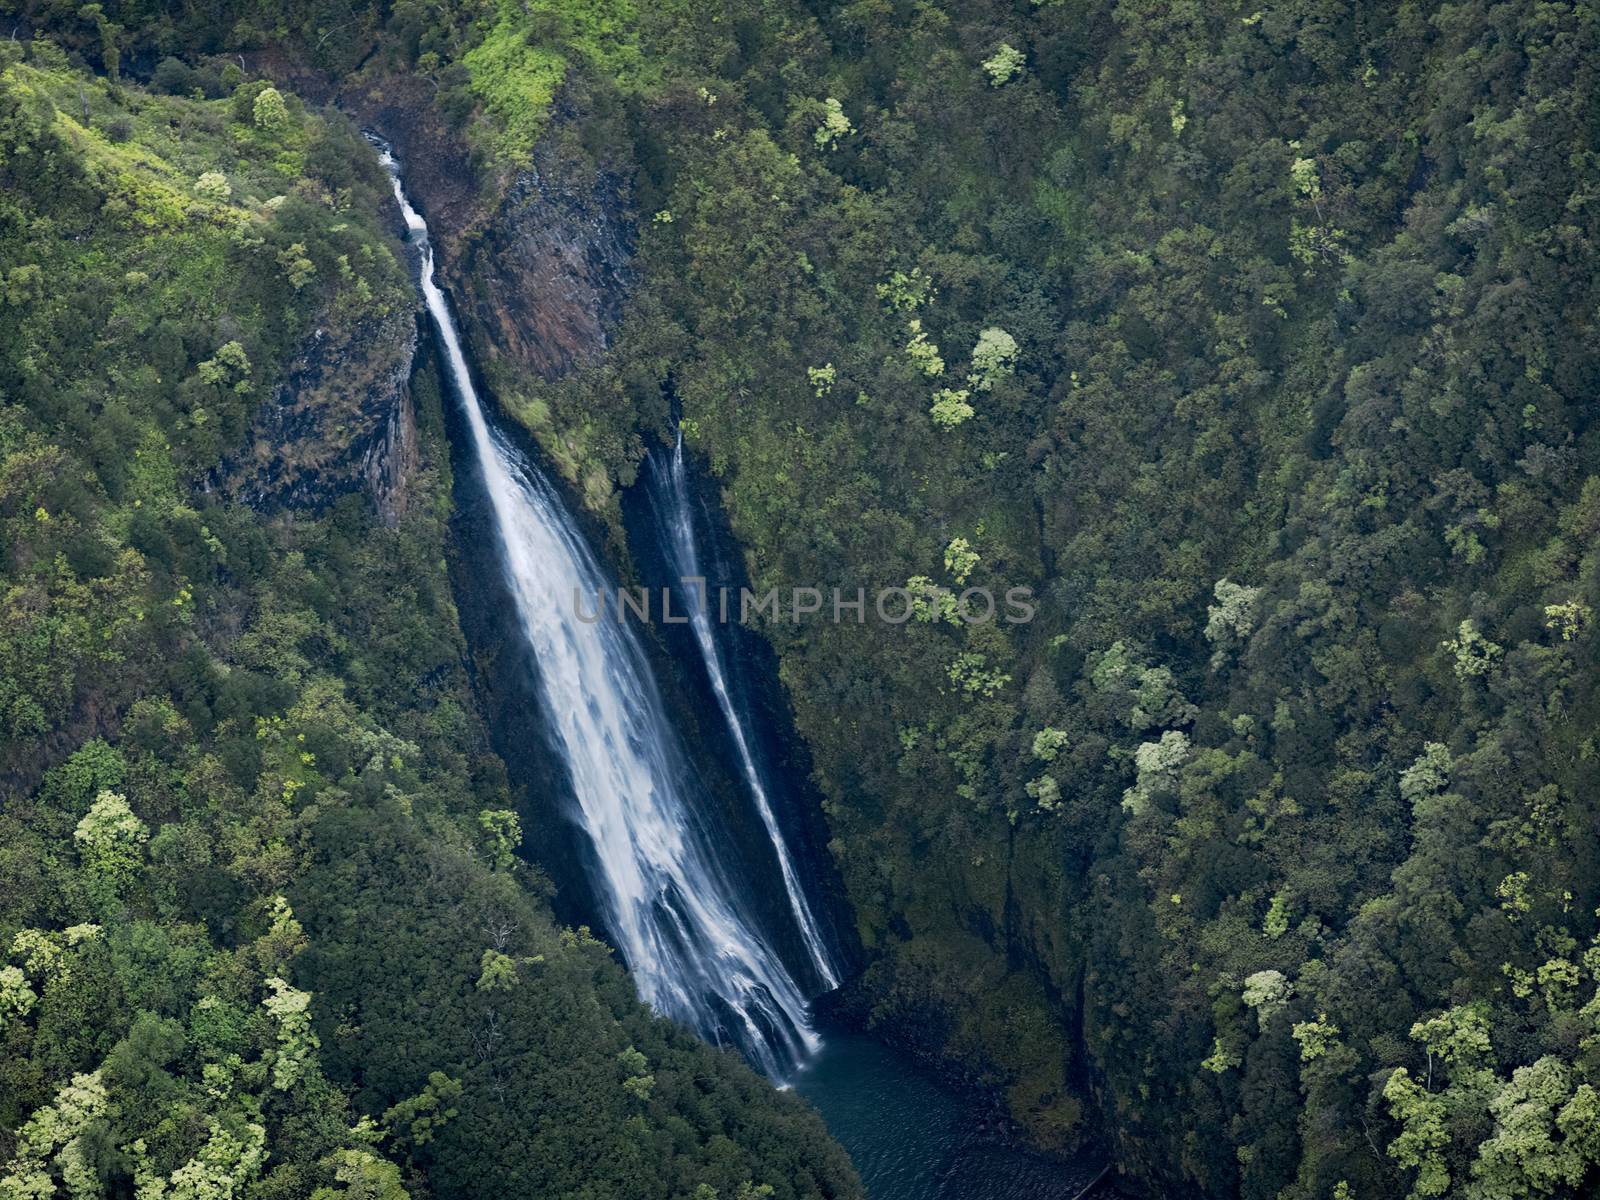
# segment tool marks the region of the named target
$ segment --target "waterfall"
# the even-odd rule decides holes
[[[709,594],[712,586],[701,568],[692,503],[685,468],[681,432],[670,458],[664,461],[652,454],[657,516],[661,523],[668,567],[686,589],[698,579],[698,594],[686,596],[691,628],[710,684],[735,749],[743,779],[775,853],[790,910],[817,977],[829,991],[839,985],[838,974],[800,882],[791,853],[772,806],[767,778],[755,758],[752,733],[731,694],[728,670],[711,624]]]
[[[610,937],[621,952],[644,1002],[716,1043],[736,1045],[765,1074],[780,1079],[819,1046],[801,990],[742,905],[690,803],[698,793],[638,640],[619,620],[580,620],[577,600],[607,588],[605,573],[547,479],[488,423],[474,387],[446,297],[437,284],[425,221],[408,202],[393,155],[380,143],[380,156],[421,261],[420,288],[443,349],[450,383],[463,410],[483,477],[511,599],[538,665],[540,689],[574,789],[577,821],[590,842],[595,888]]]

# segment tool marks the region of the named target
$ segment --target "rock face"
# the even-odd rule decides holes
[[[433,89],[421,78],[403,75],[382,77],[351,86],[337,95],[336,104],[363,128],[375,132],[389,142],[404,167],[405,185],[409,197],[426,218],[443,277],[452,278],[456,274],[462,237],[483,226],[489,204],[477,188],[478,173],[467,150],[463,135],[448,128],[433,105]],[[396,234],[402,233],[396,209]]]
[[[452,290],[455,307],[479,369],[490,379],[504,370],[553,380],[606,351],[631,280],[634,229],[626,207],[626,179],[599,168],[564,136],[583,119],[568,97],[558,99],[530,167],[487,181],[483,192],[474,189],[473,180],[488,177],[473,168],[459,135],[446,130],[431,103],[431,94],[415,78],[389,78],[340,96],[339,105],[391,142],[405,169],[407,190],[429,221],[443,279]]]
[[[607,173],[564,162],[556,151],[542,147],[533,166],[516,175],[490,222],[465,247],[459,271],[458,307],[476,336],[474,347],[487,374],[495,366],[534,373],[550,381],[605,352],[631,279],[632,231],[623,210],[621,181]]]
[[[289,508],[315,510],[354,490],[365,490],[385,523],[393,525],[405,510],[407,484],[418,463],[417,435],[409,382],[418,341],[416,314],[408,308],[341,328],[322,322],[305,338],[272,396],[260,406],[246,448],[219,467],[208,483],[261,511]]]
[[[478,368],[491,380],[555,379],[605,353],[631,279],[633,227],[627,216],[624,181],[568,149],[560,132],[580,118],[559,103],[532,165],[482,190],[461,138],[445,127],[422,80],[387,76],[332,97],[359,122],[389,139],[405,166],[407,188],[431,224],[441,278],[452,290],[457,314]],[[418,466],[418,450],[409,381],[418,344],[417,312],[406,311],[340,328],[322,321],[302,344],[272,397],[262,404],[246,445],[207,479],[206,485],[260,509],[318,509],[350,491],[364,489],[385,521],[393,525],[405,510],[407,481]]]

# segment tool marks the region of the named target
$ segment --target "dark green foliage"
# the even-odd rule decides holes
[[[770,632],[817,769],[864,944],[874,1019],[912,1031],[998,1087],[1041,1141],[1070,1144],[1092,1098],[1126,1170],[1221,1197],[1434,1194],[1439,1180],[1573,1196],[1592,1186],[1596,961],[1594,516],[1600,466],[1589,402],[1600,371],[1594,245],[1596,18],[1580,5],[1234,9],[1061,4],[746,10],[695,46],[647,29],[642,47],[681,68],[639,116],[645,285],[613,358],[578,381],[601,407],[621,379],[648,421],[676,398],[690,442],[709,458],[760,587],[818,581],[871,589],[922,577],[953,587],[956,538],[978,554],[972,584],[1033,586],[1043,603],[1028,626],[778,624]],[[1438,1147],[1414,1156],[1397,1067],[1426,1078],[1425,1019],[1479,1005],[1494,1044],[1478,1063],[1432,1076],[1453,1116]],[[1555,1106],[1542,1135],[1516,1123],[1517,1070],[1535,1070]],[[980,388],[971,353],[992,327],[1018,343],[1015,368]],[[997,87],[984,65],[1005,44],[1024,52],[1025,69]],[[1282,1000],[1249,1002],[1281,978]]]

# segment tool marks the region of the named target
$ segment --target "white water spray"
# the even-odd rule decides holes
[[[780,1079],[819,1047],[803,994],[745,911],[693,814],[688,771],[642,651],[629,628],[609,621],[587,623],[579,619],[575,599],[606,588],[605,574],[546,479],[488,424],[475,391],[446,298],[436,283],[426,224],[406,199],[394,157],[380,145],[380,156],[421,259],[421,293],[439,336],[452,386],[463,408],[484,481],[516,613],[537,661],[542,693],[574,787],[578,820],[592,845],[596,888],[610,934],[630,968],[642,1000],[714,1042],[736,1044],[767,1076]]]
[[[741,771],[776,856],[788,903],[803,943],[819,979],[830,991],[839,984],[837,971],[800,882],[788,844],[780,828],[769,795],[769,787],[752,749],[752,735],[730,692],[728,672],[710,622],[709,585],[701,568],[692,504],[683,455],[683,440],[680,432],[671,458],[664,462],[652,456],[660,517],[666,534],[665,543],[669,567],[686,588],[698,591],[687,597],[692,630],[712,688],[739,759]],[[687,581],[701,580],[697,590]]]

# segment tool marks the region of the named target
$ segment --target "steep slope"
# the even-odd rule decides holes
[[[1100,1123],[1123,1168],[1168,1190],[1232,1196],[1585,1194],[1595,1178],[1594,678],[1595,322],[1595,14],[1569,5],[1229,10],[1054,4],[837,8],[734,20],[656,115],[669,156],[644,160],[656,211],[639,249],[646,286],[613,368],[621,379],[651,365],[681,405],[688,439],[719,473],[758,585],[1033,587],[1041,604],[1031,624],[963,624],[931,602],[906,626],[821,620],[771,627],[802,730],[813,747],[863,940],[876,954],[860,999],[868,1019],[995,1084],[1041,1141],[1064,1145]]]

